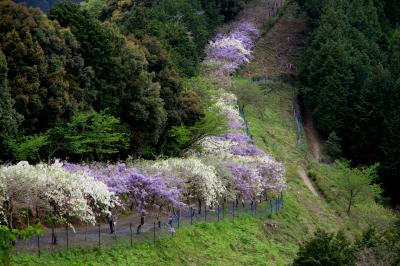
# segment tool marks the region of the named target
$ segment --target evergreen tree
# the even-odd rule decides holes
[[[4,155],[4,154],[7,149],[4,142],[5,139],[13,136],[17,133],[17,129],[20,122],[21,122],[22,116],[15,111],[13,107],[13,101],[10,94],[7,82],[7,71],[8,73],[7,63],[5,57],[3,53],[0,48],[0,148],[3,152],[3,154],[0,154],[1,159]]]
[[[54,125],[57,120],[68,120],[71,115],[85,105],[86,93],[83,89],[84,71],[84,62],[78,51],[79,45],[71,32],[67,29],[61,28],[58,24],[51,21],[38,10],[30,9],[13,3],[9,1],[3,1],[0,5],[0,43],[8,65],[8,80],[11,96],[15,101],[15,110],[25,117],[22,126],[29,134],[38,133]]]
[[[338,158],[341,154],[341,146],[340,144],[341,140],[337,135],[335,131],[332,131],[329,135],[329,136],[325,144],[327,154],[333,159],[334,159]]]

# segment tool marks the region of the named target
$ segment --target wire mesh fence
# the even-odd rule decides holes
[[[292,86],[292,110],[294,119],[296,124],[297,132],[297,142],[299,146],[301,143],[301,123],[302,125],[301,119],[301,115],[299,109],[300,109],[297,103],[297,97],[296,88]]]
[[[67,249],[76,248],[111,247],[118,245],[132,246],[138,243],[147,242],[155,242],[164,237],[172,236],[180,228],[184,226],[189,226],[199,222],[218,222],[224,220],[232,220],[245,215],[259,217],[267,217],[278,212],[283,207],[284,201],[282,192],[279,196],[273,199],[248,202],[232,201],[234,202],[224,202],[212,209],[207,207],[197,208],[191,207],[183,210],[179,210],[168,216],[164,216],[161,218],[149,217],[145,223],[140,226],[138,216],[134,215],[123,217],[114,224],[113,231],[108,223],[101,223],[94,225],[67,226],[55,228],[46,229],[43,234],[27,240],[17,240],[15,244],[15,248],[17,252],[33,252],[39,255],[44,252],[55,252]]]
[[[39,256],[43,252],[55,252],[72,248],[111,247],[118,245],[132,246],[145,241],[154,243],[164,237],[172,236],[181,226],[190,226],[198,222],[217,222],[221,220],[233,220],[238,217],[246,215],[261,217],[267,217],[278,212],[283,206],[284,202],[283,193],[280,193],[277,197],[269,199],[265,198],[250,202],[238,201],[226,201],[212,208],[205,206],[197,208],[193,207],[176,211],[168,216],[159,217],[149,214],[146,218],[146,223],[139,214],[126,216],[110,223],[100,223],[96,225],[85,224],[85,225],[68,226],[46,229],[43,234],[27,240],[16,240],[15,247],[17,252],[36,252]],[[243,105],[238,102],[240,114],[244,121],[245,132],[249,137],[253,145],[254,142],[248,126],[248,122],[245,114]]]

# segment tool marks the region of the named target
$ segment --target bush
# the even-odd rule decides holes
[[[313,238],[306,242],[301,246],[293,263],[294,266],[299,265],[325,265],[323,266],[333,265],[337,266],[342,265],[355,265],[354,260],[355,262],[355,248],[352,244],[341,231],[335,234],[326,232],[322,230],[318,229],[315,234]]]
[[[310,170],[307,175],[308,175],[308,176],[311,180],[316,181],[317,179],[317,173],[313,171]]]
[[[42,233],[42,231],[39,225],[32,226],[28,226],[27,228],[20,230],[16,229],[12,229],[7,226],[2,225],[0,228],[0,261],[2,265],[10,265],[10,261],[12,252],[14,247],[14,244],[17,238],[21,238],[25,240]]]

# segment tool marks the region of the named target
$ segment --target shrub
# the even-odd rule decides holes
[[[322,265],[326,266],[330,265],[334,266],[347,265],[355,265],[355,254],[354,256],[355,249],[351,242],[349,241],[341,231],[335,234],[326,232],[322,230],[318,229],[315,234],[313,238],[306,242],[301,246],[293,263],[294,266],[299,265]]]

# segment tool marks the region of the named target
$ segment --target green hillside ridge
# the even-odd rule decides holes
[[[207,223],[201,222],[191,226],[180,228],[174,236],[163,238],[155,244],[151,243],[138,244],[128,249],[125,242],[110,249],[74,249],[53,254],[45,253],[39,258],[36,254],[26,254],[15,256],[14,265],[186,265],[289,265],[295,257],[300,243],[311,237],[318,227],[332,233],[342,229],[350,239],[357,239],[368,225],[376,225],[382,230],[396,219],[395,214],[377,204],[371,199],[366,199],[361,205],[356,205],[350,215],[346,215],[346,203],[343,199],[344,193],[338,180],[343,174],[334,164],[322,163],[313,158],[307,146],[304,129],[302,129],[302,143],[297,145],[297,129],[292,116],[292,90],[290,86],[277,80],[267,80],[263,83],[257,84],[244,76],[264,76],[262,65],[254,66],[254,62],[235,78],[235,89],[244,107],[251,134],[257,146],[269,152],[286,165],[288,188],[284,195],[284,206],[281,212],[273,216],[257,218],[245,216],[234,220]],[[321,196],[314,196],[300,178],[298,172],[300,166],[313,178]],[[255,51],[255,58],[269,58],[268,50],[258,48],[272,37],[266,33],[260,40]],[[298,10],[291,4],[280,20],[298,16]],[[264,225],[270,222],[276,223],[278,227],[274,230],[269,229]],[[269,31],[273,32],[281,26],[278,21]],[[366,205],[371,212],[365,212]]]

